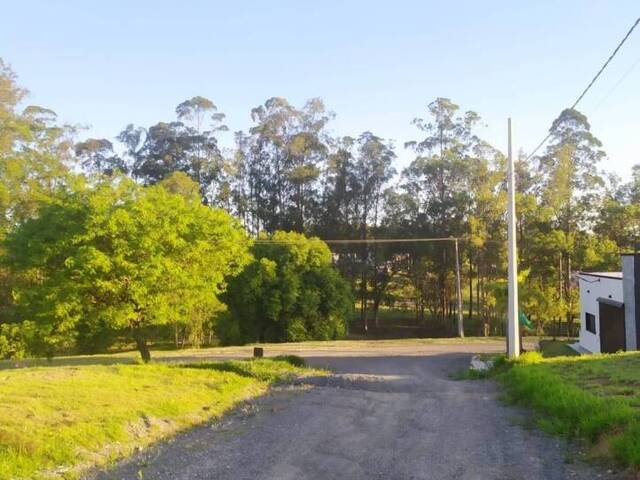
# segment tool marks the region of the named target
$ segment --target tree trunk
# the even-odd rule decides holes
[[[476,314],[480,322],[482,322],[481,298],[481,271],[479,262],[476,256],[476,267],[475,272],[476,270]]]
[[[469,258],[469,303],[468,316],[469,322],[473,322],[473,263],[471,258]]]
[[[147,363],[151,360],[151,356],[149,348],[147,344],[145,336],[140,327],[136,327],[134,330],[134,339],[136,343],[137,348],[141,355],[143,362]]]
[[[367,280],[365,271],[363,269],[361,276],[361,320],[365,333],[368,331],[367,310],[367,293],[366,284]]]
[[[374,324],[377,329],[379,326],[379,306],[380,302],[378,298],[375,298],[374,301],[373,306]]]

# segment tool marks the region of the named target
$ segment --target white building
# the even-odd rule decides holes
[[[623,272],[582,272],[578,274],[580,291],[581,321],[579,347],[583,350],[594,353],[611,353],[622,350],[637,350],[640,343],[640,254],[623,254],[622,258]]]

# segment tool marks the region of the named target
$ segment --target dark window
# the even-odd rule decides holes
[[[585,313],[585,326],[586,330],[594,334],[596,334],[596,328],[595,315],[594,315],[590,313]]]

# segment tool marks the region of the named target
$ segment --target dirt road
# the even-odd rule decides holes
[[[337,375],[302,385],[279,389],[255,403],[246,405],[218,423],[197,428],[179,436],[172,441],[146,451],[108,471],[99,473],[97,479],[157,480],[208,479],[277,479],[281,480],[324,479],[521,479],[614,478],[608,474],[573,460],[575,450],[559,440],[524,426],[526,418],[522,412],[506,407],[497,400],[498,387],[491,381],[454,381],[449,376],[469,364],[470,352],[460,346],[450,345],[446,349],[423,346],[421,354],[411,355],[389,349],[376,356],[354,352],[323,357],[309,356],[311,365],[330,367]]]

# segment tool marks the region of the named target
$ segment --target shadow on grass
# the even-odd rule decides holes
[[[286,355],[277,357],[265,358],[254,358],[238,360],[234,360],[184,363],[176,365],[176,368],[185,368],[210,370],[233,373],[240,376],[255,378],[259,380],[270,382],[288,380],[292,379],[300,375],[301,369],[306,367],[305,361],[300,357],[293,355]]]

